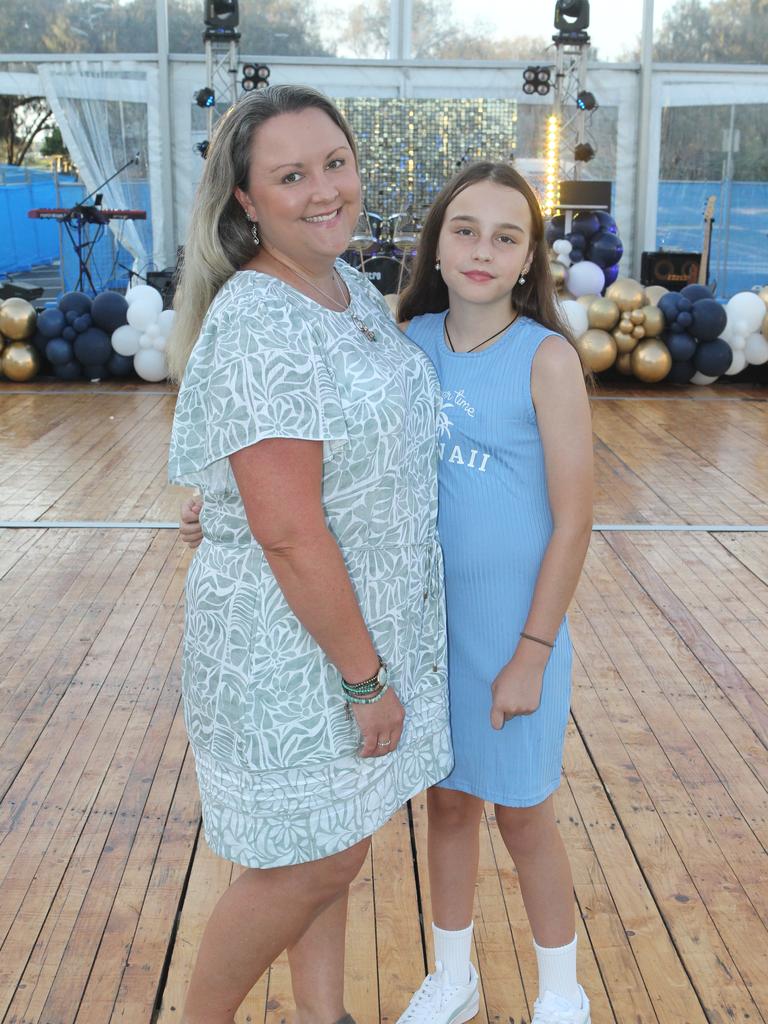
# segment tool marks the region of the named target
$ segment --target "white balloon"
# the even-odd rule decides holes
[[[129,324],[141,332],[145,332],[149,326],[156,322],[160,311],[156,309],[155,304],[142,298],[129,306],[126,316]]]
[[[175,316],[175,311],[172,309],[161,311],[157,321],[157,325],[161,334],[167,337],[169,335],[172,328]]]
[[[720,378],[705,375],[697,371],[691,379],[690,383],[698,385],[708,385],[713,383]]]
[[[146,329],[146,333],[152,338],[159,336],[160,332],[158,324],[156,322],[149,325]]]
[[[747,337],[745,334],[734,334],[727,340],[734,352],[741,351],[746,347]]]
[[[123,356],[134,356],[138,350],[141,333],[133,327],[129,325],[123,325],[115,330],[111,336],[111,341],[114,351]]]
[[[725,306],[729,320],[733,317],[734,325],[739,321],[744,321],[744,328],[737,333],[750,334],[759,330],[765,315],[765,304],[758,294],[751,292],[741,292],[733,296]]]
[[[139,340],[139,345],[140,349],[147,349],[152,347],[153,343],[153,339],[149,334],[145,332],[141,336]]]
[[[734,318],[733,325],[733,334],[736,336],[745,336],[751,333],[754,328],[750,328],[749,321],[742,317],[740,318]]]
[[[153,338],[153,348],[158,351],[163,352],[166,350],[167,344],[167,339],[164,335],[159,335]]]
[[[563,315],[571,330],[575,338],[579,338],[588,330],[589,324],[587,311],[584,306],[575,300],[565,300],[560,304]]]
[[[569,255],[571,252],[573,247],[571,242],[566,239],[559,239],[554,242],[552,246],[553,251],[558,254]]]
[[[747,366],[747,359],[745,353],[742,351],[734,351],[731,364],[725,372],[726,375],[735,375],[742,371]]]
[[[151,303],[157,308],[157,316],[162,310],[162,297],[156,289],[147,285],[137,285],[126,292],[125,298],[128,303],[129,307],[136,302],[146,301]]]
[[[154,349],[143,349],[136,356],[134,362],[134,368],[137,374],[144,380],[155,382],[162,381],[167,377],[168,369],[164,353],[162,353]]]
[[[752,365],[761,365],[768,362],[768,340],[761,333],[757,332],[750,335],[746,340],[745,355],[748,363]]]
[[[585,260],[572,265],[566,277],[566,287],[576,298],[584,295],[600,295],[605,285],[605,276],[603,271],[597,264]]]

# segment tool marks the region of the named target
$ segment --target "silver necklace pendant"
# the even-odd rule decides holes
[[[350,314],[352,321],[357,328],[364,336],[368,341],[372,343],[376,341],[376,334],[357,314],[350,312]]]

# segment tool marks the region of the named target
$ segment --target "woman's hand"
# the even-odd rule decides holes
[[[362,737],[362,744],[358,756],[365,758],[383,756],[389,753],[397,747],[403,728],[405,713],[403,706],[394,691],[390,687],[380,700],[368,705],[355,703],[350,705]]]
[[[200,524],[200,514],[202,507],[202,497],[198,494],[194,494],[181,505],[180,516],[180,535],[183,542],[193,549],[199,546],[203,538],[203,533]]]
[[[549,649],[544,648],[545,655],[535,651],[528,651],[521,647],[510,661],[498,674],[492,685],[493,700],[490,719],[492,727],[497,730],[502,729],[506,721],[513,717],[531,714],[537,710],[540,704],[544,672],[549,654]]]

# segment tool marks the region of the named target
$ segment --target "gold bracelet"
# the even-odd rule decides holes
[[[520,637],[527,639],[552,649],[556,646],[552,643],[546,640],[525,632],[520,632]]]

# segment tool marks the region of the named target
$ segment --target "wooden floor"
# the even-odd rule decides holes
[[[181,716],[178,691],[183,585],[188,557],[171,529],[181,492],[164,483],[173,396],[165,386],[95,386],[0,385],[0,836],[0,1021],[10,1024],[144,1024],[177,1022],[203,921],[232,876],[232,866],[211,856],[200,834],[198,797]],[[576,657],[573,708],[557,810],[573,866],[580,921],[580,977],[592,1000],[594,1024],[768,1024],[768,389],[718,387],[672,391],[598,391],[593,404],[598,476],[597,524],[583,579],[571,612]],[[422,977],[431,950],[423,948],[419,912],[430,922],[424,798],[417,798],[375,837],[370,860],[354,886],[349,942],[348,1006],[360,1024],[395,1020]],[[536,990],[535,961],[515,875],[489,810],[483,831],[474,952],[483,979],[480,1024],[528,1022]],[[289,977],[281,960],[252,992],[237,1021],[274,1024],[292,1019]]]

